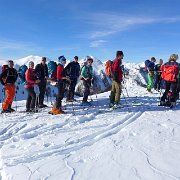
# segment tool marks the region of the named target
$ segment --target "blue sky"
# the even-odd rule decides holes
[[[0,59],[16,59],[31,55],[47,56],[52,59],[56,59],[60,55],[65,55],[68,59],[72,59],[76,54],[81,58],[87,55],[92,55],[102,60],[110,59],[114,59],[116,50],[123,50],[125,55],[124,60],[132,62],[140,62],[153,56],[155,56],[157,59],[162,58],[166,61],[171,53],[180,53],[180,13],[179,9],[180,5],[180,0],[143,0],[106,0],[90,0],[88,1],[82,0],[15,0],[0,0]]]

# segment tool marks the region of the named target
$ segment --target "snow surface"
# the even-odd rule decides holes
[[[13,107],[18,111],[10,114],[0,114],[0,179],[5,180],[108,180],[180,180],[180,109],[179,103],[174,109],[157,106],[159,101],[160,93],[147,94],[146,89],[139,85],[136,79],[139,74],[140,65],[126,64],[124,65],[130,69],[129,75],[125,79],[121,99],[124,108],[118,109],[111,111],[108,107],[110,91],[92,96],[92,107],[88,108],[84,108],[79,104],[82,98],[76,97],[77,101],[73,103],[66,104],[63,99],[63,107],[66,114],[53,116],[48,114],[51,109],[51,102],[46,102],[49,107],[40,111],[39,113],[31,114],[25,113],[25,100],[19,101],[13,103]],[[139,101],[144,104],[139,106]]]

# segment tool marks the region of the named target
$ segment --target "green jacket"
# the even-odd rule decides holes
[[[82,77],[92,79],[93,75],[92,73],[93,71],[92,66],[88,66],[86,65],[82,68],[81,73],[81,75]]]

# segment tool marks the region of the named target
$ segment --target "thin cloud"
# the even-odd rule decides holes
[[[92,25],[92,26],[97,29],[89,33],[89,37],[92,39],[100,38],[104,37],[117,33],[127,30],[131,29],[132,27],[136,27],[142,25],[158,23],[173,23],[178,22],[180,21],[180,17],[169,17],[165,18],[147,17],[138,17],[113,14],[107,14],[99,13],[97,14],[91,15],[91,16],[87,18],[86,22]]]
[[[102,40],[95,40],[97,41],[93,41],[90,43],[90,47],[96,48],[97,47],[98,47],[104,43],[108,41]]]

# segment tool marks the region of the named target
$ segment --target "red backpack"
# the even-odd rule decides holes
[[[7,68],[8,70],[8,65],[3,65],[2,68],[2,74]]]
[[[176,77],[178,73],[178,66],[174,65],[163,65],[161,69],[162,71],[162,76],[161,74],[162,79],[166,80],[164,81],[176,82]]]
[[[113,62],[114,61],[108,60],[107,60],[105,64],[105,73],[108,77],[112,78],[113,76],[112,70]]]

